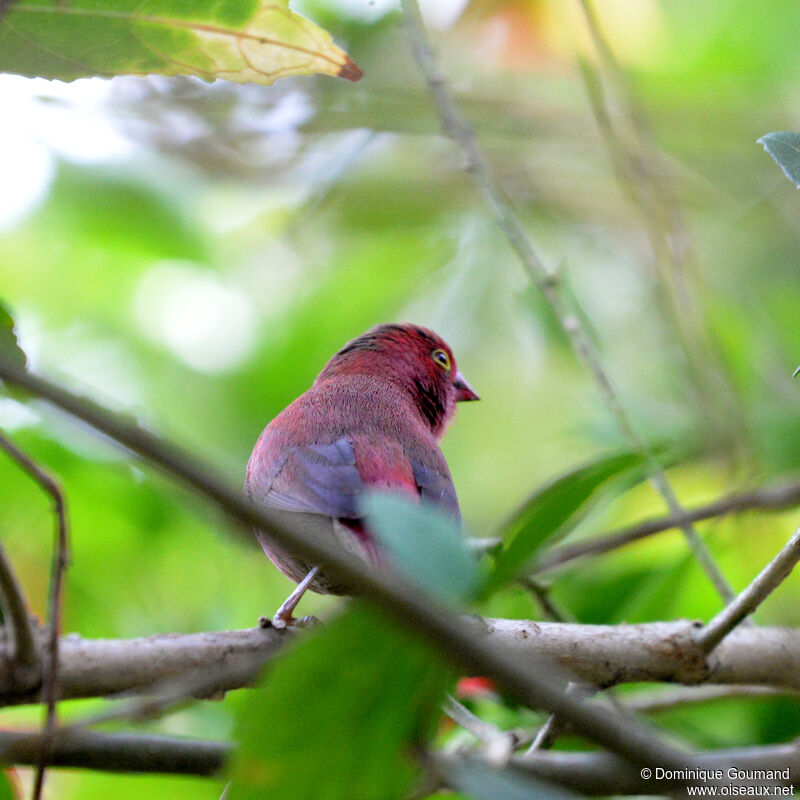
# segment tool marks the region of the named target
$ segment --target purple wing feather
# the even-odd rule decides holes
[[[411,464],[414,477],[421,497],[439,506],[448,511],[455,517],[460,520],[460,512],[455,488],[451,477],[448,472],[443,473],[439,470],[430,468],[415,460],[411,460]]]
[[[248,474],[247,489],[251,498],[267,507],[290,511],[315,513],[335,518],[358,519],[357,499],[365,487],[357,468],[352,444],[346,437],[329,444],[312,444],[288,447],[282,453],[280,458],[268,463],[266,471],[258,462]]]

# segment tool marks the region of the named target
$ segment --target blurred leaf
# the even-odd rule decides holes
[[[467,795],[474,800],[540,800],[560,800],[577,796],[550,784],[535,780],[510,766],[500,770],[474,760],[462,759],[463,760],[438,767],[450,785]]]
[[[16,773],[12,770],[7,770],[0,773],[0,800],[16,800],[23,797],[21,789],[12,776]]]
[[[653,572],[642,575],[640,582],[632,587],[630,593],[621,597],[626,601],[620,603],[617,614],[618,621],[629,623],[649,622],[660,619],[671,619],[675,614],[674,610],[691,570],[696,564],[693,554],[687,551],[676,562],[669,560]]]
[[[109,0],[99,5],[93,0],[71,0],[69,4],[54,0],[32,0],[10,4],[0,24],[0,71],[69,81],[81,77],[132,74],[196,75],[211,81],[217,78],[268,85],[281,76],[321,73],[357,80],[361,73],[325,31],[289,10],[288,0],[240,0],[218,3],[213,0],[197,0],[189,4],[165,0]]]
[[[316,800],[389,800],[403,796],[416,772],[408,756],[411,746],[426,739],[450,677],[449,669],[423,644],[400,631],[382,615],[362,604],[354,604],[344,615],[314,633],[279,660],[239,715],[236,738],[240,744],[233,762],[231,800],[295,800],[312,797]]]
[[[0,359],[23,371],[27,365],[27,360],[25,354],[19,345],[14,328],[15,328],[14,321],[4,304],[0,300]]]
[[[450,516],[434,506],[427,504],[418,504],[396,494],[376,492],[368,495],[363,502],[364,512],[381,545],[389,554],[394,565],[425,590],[449,601],[466,601],[475,593],[479,582],[477,565],[463,538],[459,524]]]
[[[546,543],[551,543],[556,535],[562,536],[578,521],[580,512],[584,511],[587,503],[604,485],[642,465],[646,458],[638,451],[625,451],[612,454],[576,468],[540,489],[521,507],[507,524],[503,533],[504,548],[497,556],[490,586],[496,587],[503,583],[511,580],[527,566],[536,552]]]
[[[781,168],[788,179],[793,182],[796,188],[800,188],[800,134],[795,132],[781,131],[766,134],[757,140]]]

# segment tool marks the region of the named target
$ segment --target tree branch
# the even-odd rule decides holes
[[[4,623],[10,634],[11,645],[7,657],[10,663],[28,670],[36,684],[40,680],[39,655],[33,626],[28,605],[19,582],[4,548],[0,541],[0,598],[2,604]]]
[[[52,498],[56,523],[56,538],[53,554],[49,587],[47,619],[48,628],[46,654],[42,679],[43,683],[42,698],[47,707],[44,727],[46,736],[52,733],[56,725],[56,687],[58,679],[58,649],[61,615],[61,602],[63,575],[69,561],[68,525],[65,499],[58,482],[38,466],[35,461],[17,447],[13,442],[0,432],[0,447]],[[44,778],[44,765],[37,769],[34,784],[33,799],[37,800],[41,795]]]
[[[449,694],[442,706],[443,712],[454,722],[481,742],[483,754],[490,763],[500,766],[506,764],[510,759],[520,740],[516,732],[512,731],[505,731],[490,723],[483,721]]]
[[[262,668],[291,639],[292,633],[256,627],[252,629],[216,633],[170,634],[124,640],[91,640],[69,635],[60,641],[61,667],[58,690],[60,699],[113,696],[128,693],[150,692],[171,680],[180,679],[187,682],[202,678],[204,696],[249,685],[256,680]],[[20,692],[0,679],[0,706],[40,702],[41,689]]]
[[[665,682],[691,685],[704,683],[748,687],[757,686],[800,689],[800,630],[770,627],[736,629],[706,658],[694,639],[697,629],[690,621],[662,622],[637,625],[585,625],[467,617],[461,621],[485,647],[501,649],[524,670],[537,670],[544,658],[561,666],[573,678],[603,688],[630,682]],[[253,684],[266,664],[290,642],[295,632],[256,628],[235,631],[189,634],[170,634],[124,640],[94,640],[68,635],[60,641],[61,663],[58,698],[65,699],[156,693],[158,697],[177,698],[179,693],[208,696]],[[0,706],[40,702],[40,688],[21,690],[4,674],[0,678]],[[0,661],[10,645],[0,642]]]
[[[494,213],[496,221],[531,281],[546,298],[578,357],[591,373],[618,428],[629,443],[647,456],[647,465],[652,483],[665,500],[672,515],[681,514],[683,510],[668,480],[631,423],[612,382],[602,363],[593,341],[578,317],[569,311],[559,292],[558,281],[547,269],[539,256],[506,194],[495,179],[469,123],[461,113],[451,95],[424,26],[417,0],[402,0],[406,32],[418,65],[424,76],[438,112],[443,130],[462,149],[466,162],[466,167]],[[688,522],[680,525],[692,552],[725,602],[732,601],[734,594],[699,535]]]
[[[665,682],[691,685],[704,683],[771,686],[800,689],[800,630],[776,627],[751,627],[735,629],[707,658],[694,639],[701,624],[685,620],[628,625],[583,625],[499,619],[482,620],[488,641],[504,642],[521,664],[533,664],[539,656],[551,660],[572,674],[573,678],[603,688],[630,682]]]
[[[227,743],[151,735],[118,734],[83,731],[59,731],[49,754],[49,766],[140,773],[161,773],[210,776],[219,774],[233,749]],[[513,758],[511,764],[535,777],[593,796],[631,794],[647,795],[667,793],[691,781],[643,780],[639,770],[606,753],[537,752],[529,756]],[[711,771],[728,769],[789,771],[790,776],[800,773],[800,750],[793,744],[705,751],[697,756],[697,768]],[[0,764],[36,765],[41,757],[41,734],[0,731]],[[459,757],[437,754],[436,758],[457,766]]]
[[[773,591],[786,579],[800,559],[800,530],[799,528],[777,555],[736,599],[708,623],[697,635],[697,642],[706,653],[710,653],[738,625],[748,616],[753,613],[769,594]]]
[[[540,659],[534,669],[521,667],[503,647],[493,647],[471,627],[399,575],[388,572],[377,573],[333,543],[313,536],[299,526],[288,528],[280,515],[250,502],[216,475],[214,471],[185,452],[139,427],[128,420],[39,377],[0,361],[0,379],[43,398],[84,421],[184,483],[202,496],[212,501],[232,519],[245,527],[265,530],[277,542],[311,563],[324,565],[325,570],[380,607],[412,634],[424,638],[461,669],[469,673],[485,675],[526,705],[563,715],[581,735],[638,764],[659,763],[684,768],[693,758],[666,744],[631,719],[610,717],[603,712],[564,695],[560,688],[564,679]]]
[[[765,487],[751,491],[733,493],[700,507],[674,515],[647,520],[622,529],[596,537],[557,547],[543,553],[534,572],[543,572],[580,557],[597,555],[608,552],[638,540],[678,527],[682,524],[693,523],[732,513],[742,513],[752,510],[781,510],[800,505],[800,481],[778,486]]]
[[[230,744],[150,735],[100,733],[78,730],[54,732],[50,748],[44,748],[42,734],[0,731],[0,764],[37,765],[45,754],[48,766],[73,767],[96,770],[142,773],[162,773],[213,776],[221,770],[231,750]]]
[[[761,698],[796,697],[798,690],[774,688],[765,686],[729,685],[709,685],[696,687],[679,687],[643,692],[630,696],[624,696],[624,705],[628,710],[640,713],[659,713],[679,707],[728,699],[757,697]]]
[[[598,752],[577,753],[537,751],[528,755],[515,757],[510,764],[528,772],[534,777],[552,782],[589,796],[627,795],[661,795],[684,791],[687,785],[703,785],[712,781],[684,779],[666,780],[656,778],[656,764],[652,765],[653,777],[644,780],[639,771],[609,754]],[[728,770],[773,770],[785,773],[788,768],[789,780],[773,782],[778,784],[789,785],[800,770],[800,749],[792,744],[705,751],[697,754],[698,769],[710,771],[722,771],[724,782],[729,785],[737,782],[731,779]],[[762,784],[771,783],[765,779]]]

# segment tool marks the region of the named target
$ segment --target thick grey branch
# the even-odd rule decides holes
[[[696,626],[689,621],[607,626],[468,618],[465,622],[484,646],[500,648],[523,669],[537,670],[544,657],[557,663],[577,679],[604,688],[622,683],[647,681],[692,684],[708,683],[742,686],[764,686],[800,689],[800,630],[769,627],[735,629],[707,659],[695,641]],[[262,669],[294,635],[291,631],[257,628],[213,633],[161,635],[127,640],[94,640],[68,636],[61,639],[60,698],[108,696],[126,693],[150,693],[160,688],[201,686],[203,696],[252,684]],[[0,706],[36,702],[41,698],[38,689],[20,693],[13,684],[0,680]]]
[[[769,594],[777,588],[793,570],[800,558],[800,530],[799,528],[777,555],[737,598],[707,624],[697,635],[698,644],[707,652],[711,652],[738,625],[749,615],[753,613]]]
[[[532,663],[537,657],[551,659],[578,679],[602,688],[629,682],[667,682],[693,685],[702,683],[773,686],[800,689],[800,630],[775,627],[751,627],[735,629],[707,658],[694,639],[700,624],[684,620],[633,625],[586,625],[495,619],[485,619],[484,623],[489,641],[504,641],[521,664]]]
[[[160,635],[128,640],[90,640],[71,635],[62,638],[60,643],[61,667],[58,690],[60,699],[115,695],[134,692],[150,692],[174,679],[186,679],[187,684],[202,678],[203,694],[208,695],[249,685],[257,678],[262,668],[290,639],[293,634],[270,628],[255,628],[246,630],[212,633]],[[20,693],[0,681],[0,704],[9,705],[39,702],[40,690]]]

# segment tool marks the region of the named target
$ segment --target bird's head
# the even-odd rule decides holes
[[[478,400],[477,394],[458,370],[455,358],[449,346],[431,330],[408,323],[379,325],[347,343],[329,362],[316,381],[343,374],[362,374],[373,375],[397,384],[409,394],[422,417],[430,426],[435,436],[440,437],[454,412],[456,402]]]

